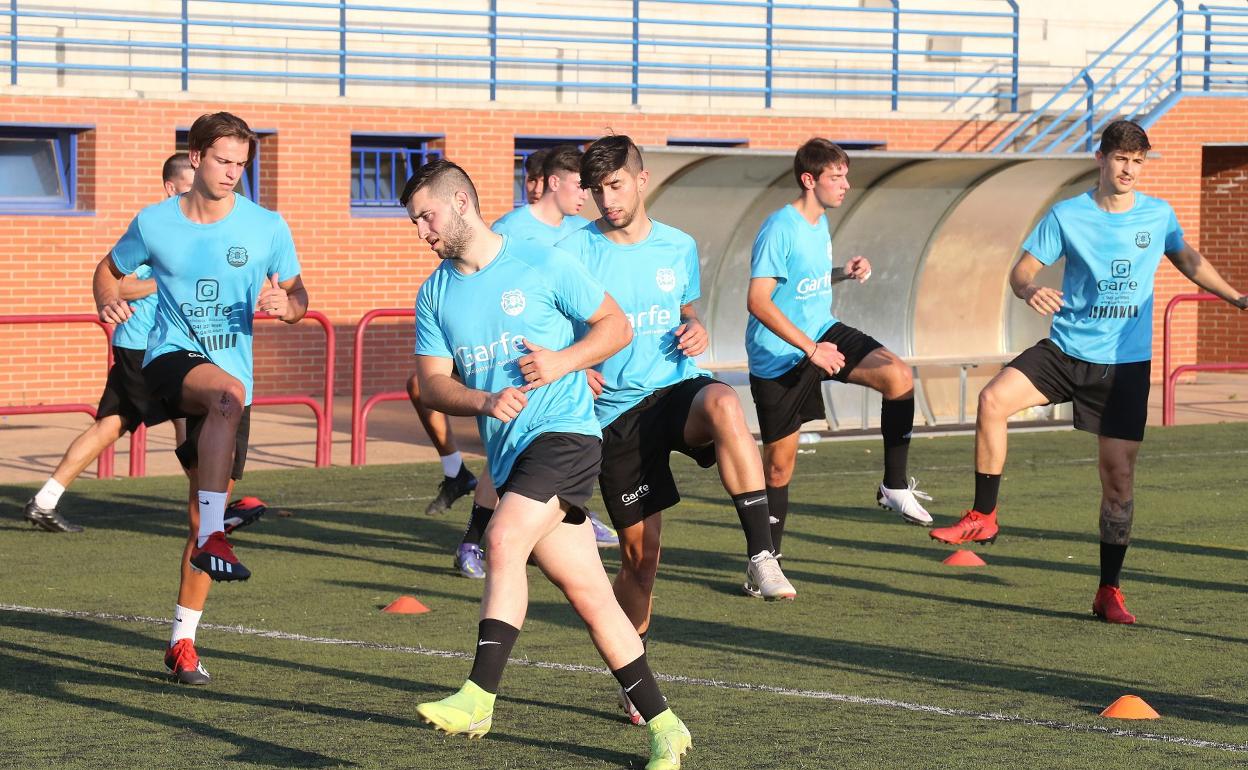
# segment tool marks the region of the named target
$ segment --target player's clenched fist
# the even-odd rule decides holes
[[[117,324],[123,323],[134,314],[129,304],[123,300],[118,300],[100,306],[98,311],[100,320],[106,323]]]
[[[835,344],[824,341],[816,342],[815,348],[809,355],[810,362],[834,377],[845,365],[845,357]]]
[[[527,404],[527,397],[520,389],[509,387],[500,391],[488,394],[481,410],[482,414],[493,417],[505,423],[514,419]]]
[[[1061,309],[1063,296],[1061,291],[1047,287],[1035,287],[1025,299],[1028,305],[1037,312],[1043,315],[1056,313]]]
[[[267,314],[271,317],[284,318],[289,306],[289,298],[286,290],[280,287],[278,274],[272,274],[263,286],[257,301],[257,309]]]
[[[569,371],[560,352],[546,349],[526,339],[524,343],[526,348],[530,352],[515,361],[525,381],[522,391],[527,392],[541,386],[553,383]]]

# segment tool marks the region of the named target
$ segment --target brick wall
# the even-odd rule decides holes
[[[1237,146],[1206,147],[1203,154],[1201,182],[1201,222],[1202,230],[1201,253],[1212,262],[1229,282],[1241,291],[1248,292],[1248,144]],[[1197,359],[1201,362],[1248,362],[1248,318],[1241,312],[1222,303],[1203,303],[1178,312],[1198,317],[1199,329]]]
[[[250,104],[176,100],[0,95],[0,112],[7,122],[91,124],[94,128],[83,137],[82,199],[92,205],[92,216],[0,216],[0,233],[10,268],[0,280],[0,313],[93,312],[89,276],[139,208],[160,199],[159,164],[174,148],[175,128],[188,126],[200,113],[224,109],[239,113],[255,127],[277,131],[264,140],[263,203],[281,211],[293,229],[313,307],[333,318],[337,327],[337,390],[349,390],[354,322],[368,310],[379,307],[410,308],[422,279],[436,261],[404,218],[354,218],[349,213],[349,149],[351,132],[394,132],[444,135],[447,154],[465,167],[479,186],[484,217],[490,222],[511,207],[512,152],[514,135],[629,133],[641,144],[664,144],[669,136],[747,136],[753,148],[792,149],[811,136],[885,139],[888,149],[908,151],[978,151],[1007,128],[995,122],[914,118],[878,119],[820,119],[761,115],[706,115],[482,109],[447,110],[331,104]],[[68,400],[94,401],[104,380],[99,331],[84,325],[79,328],[0,327],[0,337],[9,365],[0,370],[0,404],[23,404]],[[1142,189],[1172,201],[1193,244],[1200,244],[1201,145],[1194,141],[1248,141],[1248,100],[1184,100],[1152,132],[1160,156],[1152,163]],[[259,326],[256,348],[257,392],[317,392],[321,360],[316,327],[289,329],[270,323]],[[366,392],[401,388],[411,366],[412,326],[407,320],[380,324],[370,335],[365,370]],[[1158,279],[1158,318],[1168,296],[1191,286],[1167,265]],[[1180,351],[1196,351],[1196,313],[1180,326]]]

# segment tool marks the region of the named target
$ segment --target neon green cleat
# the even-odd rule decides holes
[[[419,704],[416,709],[425,722],[450,735],[466,734],[468,738],[481,738],[490,730],[492,723],[492,714],[496,695],[486,692],[471,681],[467,681],[459,691],[448,697],[438,701]]]
[[[651,755],[645,770],[679,770],[682,758],[692,745],[690,734],[684,723],[668,708],[648,722],[651,739]]]

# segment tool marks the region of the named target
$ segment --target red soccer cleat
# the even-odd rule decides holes
[[[222,532],[214,532],[208,538],[204,545],[193,550],[190,559],[192,566],[208,574],[213,581],[247,580],[251,575],[250,571],[236,559],[229,543]]]
[[[247,526],[258,520],[267,510],[266,504],[258,498],[253,496],[247,496],[232,502],[225,508],[224,531],[227,535],[239,528]]]
[[[1093,601],[1092,610],[1093,614],[1108,623],[1127,624],[1135,624],[1136,618],[1126,608],[1123,594],[1117,586],[1101,585],[1098,590]]]
[[[992,543],[996,540],[999,529],[996,518],[996,508],[991,513],[985,514],[969,509],[960,520],[952,526],[932,529],[929,533],[931,538],[953,545],[973,542],[978,543]]]
[[[194,685],[203,685],[210,683],[210,676],[201,664],[192,640],[184,637],[167,649],[164,661],[166,668],[177,682]]]

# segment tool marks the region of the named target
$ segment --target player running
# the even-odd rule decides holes
[[[34,527],[53,532],[82,532],[83,528],[64,519],[57,510],[60,499],[70,484],[106,449],[141,424],[153,426],[167,419],[159,405],[150,396],[141,371],[148,335],[153,325],[156,305],[156,283],[149,267],[143,266],[133,274],[122,278],[121,298],[129,303],[134,316],[124,324],[116,327],[113,337],[113,363],[97,408],[95,422],[71,443],[51,476],[25,507],[24,516]],[[167,197],[179,195],[191,189],[194,173],[187,153],[174,153],[162,165],[162,182]],[[226,531],[253,523],[266,511],[265,505],[254,496],[230,502],[226,510]],[[184,420],[174,420],[178,444],[185,436]]]
[[[833,250],[825,209],[841,207],[849,188],[849,158],[842,148],[826,139],[814,138],[805,143],[794,156],[794,174],[800,193],[796,200],[767,217],[753,244],[747,306],[746,346],[752,391],[760,426],[774,545],[779,554],[788,510],[789,485],[796,461],[801,424],[825,415],[821,386],[827,379],[864,386],[882,394],[880,423],[884,447],[884,477],[874,493],[878,504],[914,524],[930,524],[932,519],[917,498],[930,499],[906,473],[915,406],[911,370],[898,356],[871,337],[831,315],[832,284],[846,280],[867,281],[872,273],[869,260],[859,255],[849,259],[843,268],[833,268]]]
[[[246,580],[251,574],[235,557],[223,531],[229,476],[240,475],[247,450],[238,435],[247,436],[253,377],[252,360],[253,313],[259,311],[293,324],[306,314],[307,300],[290,231],[283,219],[233,191],[254,151],[256,136],[243,120],[229,113],[222,112],[199,117],[188,132],[189,156],[196,173],[191,191],[142,210],[94,273],[94,293],[102,321],[124,325],[134,313],[120,295],[120,278],[148,264],[157,282],[157,308],[142,370],[148,389],[169,415],[188,418],[188,437],[176,451],[190,477],[196,503],[189,508],[190,535],[184,552],[172,644],[164,660],[179,681],[201,685],[210,681],[194,649],[193,636],[212,580]]]
[[[500,676],[528,611],[526,563],[530,556],[566,597],[584,622],[601,656],[650,721],[651,747],[650,770],[677,768],[691,741],[687,729],[667,706],[646,660],[644,647],[613,595],[584,514],[600,464],[600,431],[594,418],[591,394],[581,371],[625,346],[630,338],[628,324],[617,304],[574,258],[553,247],[492,233],[481,219],[475,187],[460,167],[441,159],[423,166],[407,183],[401,198],[420,234],[443,261],[422,286],[417,301],[417,369],[425,402],[446,414],[475,415],[487,451],[491,476],[497,480],[500,500],[486,531],[487,572],[475,658],[467,683],[454,695],[416,707],[422,719],[449,733],[480,737],[490,731]],[[574,322],[589,327],[579,340],[574,339]]]
[[[1011,290],[1039,314],[1054,314],[1050,335],[1007,364],[985,387],[979,396],[975,448],[975,497],[973,505],[955,525],[931,530],[931,537],[947,543],[994,542],[998,534],[997,497],[1007,452],[1007,419],[1028,407],[1074,401],[1074,427],[1097,435],[1102,494],[1100,508],[1100,582],[1091,611],[1106,622],[1130,624],[1136,619],[1127,609],[1119,584],[1134,519],[1133,480],[1136,460],[1146,427],[1151,370],[1154,276],[1163,254],[1192,282],[1242,310],[1248,308],[1248,298],[1238,293],[1187,241],[1169,203],[1136,191],[1151,146],[1145,131],[1133,122],[1119,119],[1104,129],[1096,156],[1100,171],[1097,188],[1054,205],[1023,244],[1023,253],[1010,274]],[[1033,282],[1041,270],[1064,256],[1066,261],[1061,292]]]
[[[614,582],[615,595],[643,639],[649,631],[654,583],[660,556],[661,514],[681,500],[669,463],[672,451],[684,453],[705,469],[718,464],[721,481],[732,500],[747,539],[746,593],[767,599],[793,599],[796,594],[773,554],[761,460],[733,388],[717,381],[692,361],[708,347],[708,336],[692,305],[700,296],[700,272],[695,241],[687,234],[647,217],[643,197],[648,179],[639,150],[628,136],[614,135],[598,139],[587,149],[581,164],[581,184],[592,193],[603,216],[558,244],[579,257],[593,277],[612,290],[634,330],[631,344],[587,374],[597,396],[594,407],[603,432],[603,460],[599,483],[604,503],[621,539],[621,569]]]

